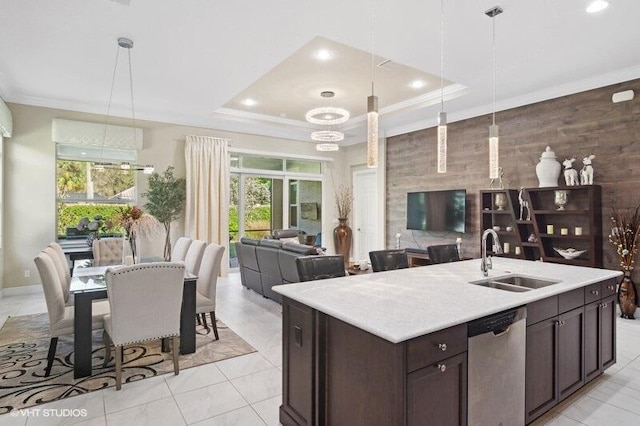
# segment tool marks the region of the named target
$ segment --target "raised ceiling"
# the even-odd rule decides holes
[[[0,93],[6,101],[106,114],[118,36],[134,39],[132,55],[137,118],[308,141],[312,127],[302,119],[305,111],[318,104],[320,90],[335,90],[337,103],[354,111],[346,129],[349,144],[364,141],[362,114],[371,85],[372,2],[363,0],[310,2],[296,0],[252,1],[63,0],[0,0]],[[451,121],[491,112],[491,39],[492,21],[483,12],[498,4],[505,10],[496,20],[497,108],[502,109],[640,77],[640,32],[635,21],[640,14],[639,0],[611,0],[611,7],[596,15],[584,12],[588,1],[457,0],[445,2],[445,76],[447,83],[445,108]],[[439,106],[441,0],[408,0],[401,2],[374,0],[373,29],[375,64],[389,59],[392,70],[376,69],[376,94],[380,97],[382,132],[389,136],[434,125]],[[131,115],[125,66],[117,74],[111,114],[127,117]],[[337,51],[331,60],[321,64],[308,54],[324,43]],[[429,82],[420,94],[407,86],[413,74]],[[253,96],[258,102],[252,110],[238,102]]]

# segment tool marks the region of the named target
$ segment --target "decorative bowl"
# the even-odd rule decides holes
[[[577,250],[573,248],[562,249],[553,247],[555,248],[553,249],[564,258],[567,259],[575,259],[587,251],[585,250]]]

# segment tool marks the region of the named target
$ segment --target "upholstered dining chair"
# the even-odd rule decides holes
[[[94,260],[94,266],[100,266],[117,265],[123,263],[123,238],[118,237],[116,238],[103,238],[98,240],[94,240],[92,245]]]
[[[49,254],[43,251],[34,258],[42,282],[49,319],[49,329],[51,338],[49,347],[45,372],[46,378],[50,375],[57,347],[58,338],[63,335],[74,334],[74,307],[70,306],[65,306],[62,287],[59,276],[55,266],[54,261]],[[97,330],[103,328],[103,317],[109,313],[109,303],[106,301],[97,302],[92,305],[92,329]]]
[[[59,281],[62,287],[63,297],[66,306],[73,306],[73,297],[70,297],[70,287],[71,277],[66,257],[59,244],[54,242],[47,246],[43,251],[49,255],[53,262],[59,278]]]
[[[180,237],[175,243],[171,255],[171,262],[185,261],[189,248],[192,242],[192,239],[187,237]]]
[[[180,316],[184,283],[185,267],[184,263],[156,262],[107,269],[106,276],[107,293],[112,312],[104,317],[105,339],[105,366],[110,358],[110,341],[115,347],[116,389],[120,391],[122,382],[122,351],[124,346],[133,343],[172,337],[174,373],[179,374],[178,358],[179,354],[178,338],[180,330]]]
[[[193,240],[189,247],[186,256],[184,260],[186,266],[186,270],[191,273],[197,275],[207,243],[205,241],[197,240]]]
[[[219,340],[218,332],[215,313],[217,280],[220,270],[222,258],[226,247],[212,243],[207,246],[204,252],[199,270],[197,275],[196,310],[196,314],[201,316],[202,323],[208,333],[209,329],[206,319],[206,313],[209,313],[214,334],[215,340]]]
[[[374,272],[378,272],[390,270],[403,269],[409,267],[407,255],[405,249],[395,249],[393,250],[378,250],[369,252],[372,270]]]
[[[427,251],[429,258],[432,263],[445,263],[452,262],[460,260],[459,255],[456,244],[444,244],[442,245],[433,245],[427,247]]]
[[[303,256],[296,258],[296,265],[299,277],[301,282],[308,281],[326,279],[346,276],[344,260],[343,255],[311,255],[309,256]]]

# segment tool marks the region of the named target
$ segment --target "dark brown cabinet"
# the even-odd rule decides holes
[[[466,354],[465,353],[442,360],[437,363],[410,373],[407,378],[407,422],[408,426],[438,425],[465,425],[467,421],[466,391],[467,387],[467,361]]]
[[[396,344],[286,298],[283,301],[283,402],[280,408],[280,421],[284,426],[297,425],[323,425],[328,424],[357,426],[422,425],[426,424],[459,426],[467,424],[467,328],[464,324]]]
[[[287,303],[283,303],[283,367],[287,372],[283,377],[283,403],[281,407],[281,420],[282,424],[310,425],[317,424],[314,420],[315,413],[313,401],[316,395],[314,387],[315,380],[314,351],[315,344],[314,319],[313,310],[309,307],[287,299]]]
[[[527,306],[527,336],[525,389],[526,422],[530,423],[580,388],[615,362],[615,278],[532,303]]]
[[[616,310],[615,304],[616,300],[616,295],[611,295],[607,296],[606,290],[603,298],[585,306],[585,381],[587,382],[596,377],[616,361],[616,347],[615,343],[616,333],[616,324],[615,320]],[[603,283],[604,286],[608,286],[615,291],[615,284],[609,283]]]

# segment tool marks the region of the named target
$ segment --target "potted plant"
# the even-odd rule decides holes
[[[348,264],[349,260],[352,236],[352,230],[347,224],[348,217],[351,211],[353,199],[353,193],[351,187],[343,185],[340,185],[335,192],[335,200],[338,213],[338,217],[339,225],[335,228],[333,233],[335,250],[337,254],[343,254],[345,264]]]
[[[613,226],[608,240],[614,245],[617,254],[620,260],[620,265],[624,275],[618,291],[618,296],[621,313],[622,318],[634,319],[634,315],[638,302],[638,296],[632,278],[640,236],[640,206],[630,209],[617,209],[614,204],[611,210],[611,221]]]
[[[184,210],[186,199],[186,180],[183,178],[176,178],[174,175],[174,167],[170,166],[161,174],[153,173],[149,178],[149,191],[141,195],[146,196],[148,201],[144,206],[148,212],[156,218],[164,226],[166,233],[165,237],[164,256],[165,260],[169,261],[171,257],[171,242],[170,237],[171,223],[181,217]]]

